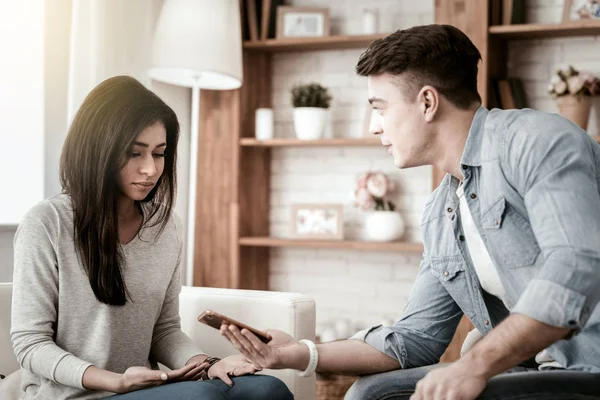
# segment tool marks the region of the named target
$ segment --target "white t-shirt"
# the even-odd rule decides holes
[[[497,297],[505,302],[504,296],[505,291],[495,266],[478,231],[467,204],[464,194],[464,190],[461,184],[456,192],[459,198],[460,216],[462,227],[469,252],[482,287],[485,291]]]
[[[506,307],[505,296],[505,291],[495,266],[476,226],[465,199],[463,186],[461,183],[456,192],[459,199],[460,217],[460,221],[468,250],[481,285],[482,289],[502,300]],[[544,350],[536,356],[536,362],[540,364],[540,369],[554,367],[561,368],[561,366],[553,360],[551,356]],[[469,350],[482,336],[480,333],[474,332],[470,339],[465,341],[461,354]]]

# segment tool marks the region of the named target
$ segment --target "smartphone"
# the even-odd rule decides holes
[[[198,317],[198,321],[219,330],[223,322],[236,326],[240,329],[246,329],[251,332],[260,339],[263,343],[267,343],[271,341],[272,337],[265,332],[258,330],[240,322],[228,317],[211,310],[206,310]]]

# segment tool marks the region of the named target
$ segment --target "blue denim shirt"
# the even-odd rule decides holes
[[[569,339],[561,340],[547,349],[557,362],[569,369],[600,372],[600,201],[600,146],[589,135],[567,120],[557,115],[530,110],[488,110],[479,108],[471,125],[461,162],[464,179],[464,190],[469,209],[504,286],[507,309],[502,301],[482,290],[465,242],[460,222],[459,201],[456,192],[459,181],[449,174],[429,198],[421,222],[424,246],[423,260],[401,320],[391,327],[376,326],[357,333],[352,339],[362,340],[399,361],[404,369],[437,363],[451,340],[462,315],[466,314],[480,332],[486,334],[511,313],[519,313],[553,326],[572,328],[576,334]]]

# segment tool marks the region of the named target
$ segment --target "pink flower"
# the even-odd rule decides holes
[[[366,183],[367,189],[372,196],[378,198],[383,198],[387,194],[388,190],[388,179],[385,174],[381,173],[374,173],[369,176]]]
[[[567,84],[569,93],[572,94],[576,94],[582,89],[584,85],[584,81],[578,74],[567,79]]]
[[[366,188],[367,184],[367,180],[371,173],[365,173],[358,177],[357,186],[359,188]]]
[[[365,210],[372,207],[374,205],[374,201],[371,195],[367,189],[363,187],[364,188],[357,188],[356,192],[355,193],[355,205],[360,207]]]
[[[560,95],[564,94],[567,90],[567,83],[563,81],[561,81],[555,85],[555,90],[558,95]]]

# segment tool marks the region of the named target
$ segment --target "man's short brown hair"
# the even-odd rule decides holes
[[[361,56],[356,67],[357,74],[364,76],[376,75],[386,73],[393,75],[405,74],[407,79],[403,80],[403,85],[406,90],[405,95],[412,100],[423,86],[430,85],[434,87],[455,106],[461,109],[467,109],[476,102],[481,103],[481,98],[477,90],[477,83],[478,63],[481,58],[480,52],[466,35],[454,26],[433,24],[413,27],[405,30],[399,30],[384,38],[375,40]]]

